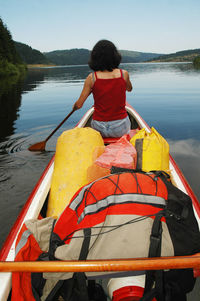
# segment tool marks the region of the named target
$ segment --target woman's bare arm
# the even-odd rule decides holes
[[[89,74],[84,83],[84,85],[81,93],[79,98],[78,99],[75,103],[73,107],[73,108],[78,109],[80,109],[83,105],[87,98],[90,94],[92,91],[93,82],[92,81],[92,74]]]
[[[126,82],[126,90],[130,92],[131,90],[132,92],[132,85],[129,77],[129,73],[125,70],[123,70],[124,78]]]

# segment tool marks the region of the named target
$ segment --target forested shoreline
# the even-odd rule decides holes
[[[155,59],[151,60],[151,62],[194,62],[195,59],[199,57],[200,57],[200,49],[191,49],[189,50],[179,51],[179,52],[168,54],[160,56]]]
[[[0,17],[0,78],[4,77],[13,76],[18,76],[22,74],[27,70],[27,66],[48,66],[55,65],[53,66],[66,65],[83,65],[88,63],[90,52],[90,50],[81,48],[74,49],[58,50],[43,53],[38,50],[31,48],[30,46],[20,42],[13,41],[12,36],[6,25],[5,25]],[[122,62],[125,63],[154,62],[171,62],[176,61],[181,62],[193,62],[195,67],[200,67],[200,49],[194,49],[192,50],[186,50],[166,55],[155,53],[145,53],[141,52],[124,50],[120,50],[122,57]]]
[[[10,32],[7,28],[5,24],[3,22],[1,18],[0,19],[0,77],[14,76],[18,76],[26,71],[26,66],[20,57],[15,47],[15,45]]]

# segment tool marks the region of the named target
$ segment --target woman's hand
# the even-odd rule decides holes
[[[73,106],[73,110],[75,111],[79,109],[81,109],[77,106],[76,101]]]

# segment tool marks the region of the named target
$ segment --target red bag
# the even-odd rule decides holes
[[[96,180],[102,177],[107,176],[110,174],[110,170],[112,166],[123,167],[121,168],[136,169],[137,153],[135,147],[127,140],[130,138],[129,135],[123,135],[117,142],[113,143],[110,144],[106,146],[104,152],[94,161],[93,165],[90,166],[87,171],[87,176],[88,182],[91,182]]]
[[[107,146],[106,147],[104,153],[99,157],[98,157],[94,163],[104,168],[108,168],[109,169],[113,166],[115,166],[125,168],[135,169],[136,165],[137,155],[135,147],[128,141],[127,136],[128,135],[123,135],[118,141]]]

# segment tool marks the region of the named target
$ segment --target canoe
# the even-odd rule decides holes
[[[11,289],[11,271],[21,270],[19,265],[12,266],[15,254],[15,244],[16,238],[22,226],[26,220],[39,218],[38,217],[44,204],[47,199],[51,184],[54,165],[54,155],[53,157],[45,169],[36,185],[31,193],[11,230],[0,252],[0,276],[0,281],[1,285],[0,292],[0,300],[7,300],[9,294]],[[119,261],[112,263],[116,265],[116,270],[126,270],[131,269],[139,270],[152,269],[152,263],[155,269],[182,267],[183,268],[200,268],[200,259],[198,255],[191,257],[177,258],[177,265],[175,266],[175,262],[172,263],[169,258],[161,262],[159,258],[151,262],[151,259],[147,260],[133,261]],[[196,197],[181,171],[170,154],[170,169],[174,184],[185,193],[189,195],[192,201],[194,212],[200,229],[200,205]],[[150,132],[150,128],[146,122],[142,118],[128,103],[126,107],[131,123],[132,129],[140,129],[144,128]],[[89,127],[94,109],[90,108],[75,127]],[[66,265],[65,271],[82,271],[87,268],[88,270],[92,271],[92,265],[85,266],[78,262],[73,262],[72,265]],[[60,265],[59,264],[54,269],[51,264],[46,270],[49,271],[63,271],[64,264]],[[101,267],[102,263],[97,261],[95,264],[93,261],[93,270],[97,270]],[[117,140],[114,138],[107,138],[103,141],[108,144]],[[110,261],[104,263],[104,269],[105,271],[110,269]],[[34,265],[30,263],[27,267],[26,271],[34,271]],[[45,267],[43,265],[40,270],[44,271]],[[25,263],[22,267],[26,268]],[[4,264],[8,261],[8,265]]]

